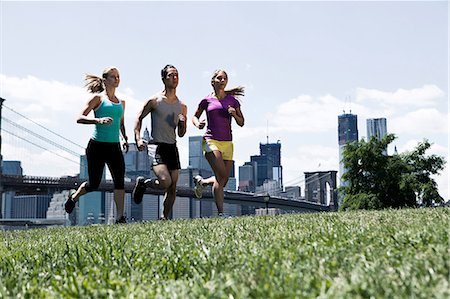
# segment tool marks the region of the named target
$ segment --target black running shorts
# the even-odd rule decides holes
[[[154,144],[148,144],[149,155],[153,161],[152,162],[152,166],[160,165],[163,164],[167,166],[168,170],[174,170],[181,169],[179,154],[176,144],[158,143]]]

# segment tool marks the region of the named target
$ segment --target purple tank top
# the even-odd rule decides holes
[[[207,130],[204,136],[205,139],[212,139],[220,141],[232,141],[231,116],[228,112],[228,107],[230,106],[234,108],[240,107],[240,103],[237,99],[230,95],[227,95],[224,99],[219,100],[209,95],[200,102],[199,107],[206,111],[207,117]]]

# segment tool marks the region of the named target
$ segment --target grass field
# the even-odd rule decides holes
[[[183,220],[120,225],[109,225],[0,232],[0,298],[69,298],[73,297],[98,298],[340,298],[449,298],[449,265],[450,252],[449,239],[450,209],[445,208],[416,209],[330,213],[296,214],[291,215]]]

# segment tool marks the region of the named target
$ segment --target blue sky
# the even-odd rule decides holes
[[[174,64],[179,69],[180,81],[177,94],[187,104],[189,119],[201,98],[210,92],[209,75],[219,67],[229,72],[229,86],[246,85],[246,95],[242,100],[242,110],[246,119],[245,128],[234,126],[235,155],[237,167],[249,160],[249,155],[259,154],[259,142],[266,142],[267,132],[270,142],[281,141],[285,183],[302,183],[304,171],[338,170],[337,117],[343,110],[357,114],[360,139],[366,136],[366,118],[386,117],[389,132],[399,136],[394,142],[400,152],[410,150],[425,137],[434,143],[430,152],[444,156],[448,160],[449,117],[448,112],[448,19],[449,9],[447,1],[403,2],[330,1],[246,2],[159,2],[155,1],[125,2],[19,2],[1,1],[1,97],[6,99],[6,105],[84,146],[93,132],[93,126],[75,124],[75,120],[89,96],[83,89],[84,73],[100,74],[105,67],[113,65],[118,67],[122,76],[118,94],[127,102],[126,113],[127,134],[131,137],[135,117],[144,100],[163,88],[158,72],[166,63]],[[76,165],[55,158],[44,151],[26,152],[4,136],[2,150],[5,160],[28,159],[34,163],[23,161],[25,173],[36,175],[62,175],[78,173]],[[442,196],[449,198],[448,167],[437,179]],[[179,140],[183,168],[188,164],[187,137]],[[187,135],[204,134],[189,123]],[[143,125],[151,124],[147,118]]]

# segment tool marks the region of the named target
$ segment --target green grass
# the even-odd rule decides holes
[[[122,298],[333,298],[449,298],[449,238],[450,208],[437,208],[335,213],[294,214],[268,217],[239,217],[227,219],[200,219],[120,225],[110,225],[0,232],[0,297],[27,298]]]

